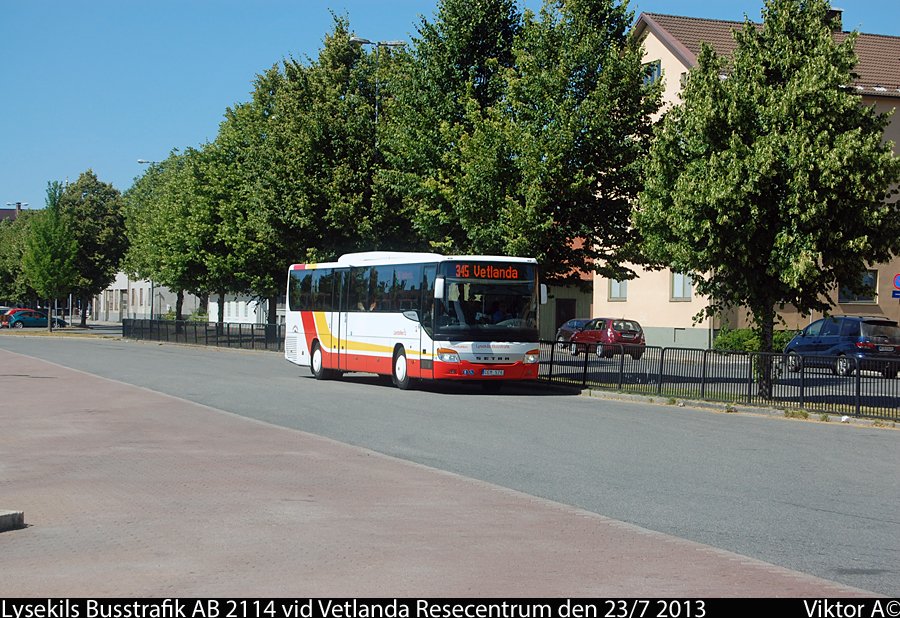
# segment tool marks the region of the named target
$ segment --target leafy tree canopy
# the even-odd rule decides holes
[[[892,155],[892,145],[882,140],[888,117],[863,104],[851,87],[855,62],[853,33],[842,44],[834,41],[826,0],[767,0],[761,28],[748,21],[734,34],[737,47],[731,59],[720,58],[708,47],[704,47],[682,93],[683,104],[672,109],[659,126],[646,168],[646,183],[633,221],[644,238],[644,251],[649,262],[691,274],[698,292],[709,299],[708,315],[733,306],[747,307],[762,332],[762,349],[770,351],[776,308],[790,303],[803,312],[829,309],[829,295],[837,285],[857,282],[867,263],[886,260],[900,248],[900,219],[896,199],[887,199],[890,186],[900,180],[900,161]]]

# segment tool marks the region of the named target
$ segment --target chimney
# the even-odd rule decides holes
[[[842,32],[842,17],[843,9],[835,7],[831,7],[826,14],[826,18],[831,25],[834,32]]]

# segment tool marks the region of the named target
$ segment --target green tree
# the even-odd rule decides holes
[[[86,308],[91,298],[109,286],[114,280],[127,246],[127,239],[125,230],[122,195],[110,184],[101,182],[91,169],[80,175],[75,183],[66,185],[58,200],[60,213],[77,241],[79,252],[77,262],[78,276],[72,289],[80,297],[82,309]],[[85,327],[87,315],[83,309],[81,316],[81,325]]]
[[[505,71],[514,65],[513,44],[523,22],[515,0],[489,0],[478,2],[463,0],[442,0],[438,5],[434,22],[422,19],[408,55],[401,55],[396,70],[388,75],[388,88],[392,95],[381,107],[387,110],[387,125],[379,135],[386,165],[377,175],[377,184],[386,201],[410,220],[414,233],[412,245],[444,252],[465,252],[472,246],[472,237],[479,234],[470,221],[460,217],[460,210],[468,210],[469,197],[459,191],[462,177],[473,179],[470,168],[483,166],[467,157],[474,151],[460,152],[460,148],[476,148],[482,145],[500,149],[494,156],[502,159],[488,164],[504,163],[506,145],[497,142],[497,130],[487,129],[487,134],[470,141],[474,126],[502,100],[506,91]],[[503,202],[505,195],[502,185],[491,195],[493,202],[480,204],[481,211],[489,217]],[[485,170],[485,175],[497,177],[501,172]]]
[[[580,283],[579,271],[595,270],[611,276],[623,277],[631,239],[630,212],[641,185],[640,162],[648,150],[652,115],[659,107],[659,85],[646,85],[640,44],[627,34],[633,17],[625,5],[606,0],[547,1],[538,16],[528,11],[521,17],[512,2],[471,3],[449,0],[440,4],[436,24],[423,24],[395,102],[397,127],[391,134],[386,175],[393,174],[417,231],[435,250],[536,256],[542,262],[544,278],[555,283]]]
[[[27,298],[34,297],[34,291],[29,286],[22,268],[22,258],[25,248],[25,242],[28,236],[31,219],[35,212],[41,211],[22,211],[15,220],[0,222],[0,299],[11,302],[16,301],[23,301]]]
[[[710,299],[704,313],[710,316],[728,307],[747,307],[759,331],[762,351],[770,351],[777,308],[790,304],[804,312],[829,309],[829,295],[838,284],[856,282],[868,262],[887,260],[900,244],[900,218],[896,202],[886,198],[890,186],[900,178],[900,162],[892,155],[891,144],[881,141],[888,118],[863,105],[852,89],[855,33],[839,43],[834,40],[826,0],[767,0],[761,29],[748,21],[734,35],[737,46],[731,59],[720,58],[705,45],[682,93],[683,103],[670,111],[659,127],[646,168],[646,183],[633,221],[644,238],[644,250],[651,263],[691,274],[698,293]],[[768,380],[763,380],[763,395],[768,393]]]
[[[520,178],[498,221],[496,235],[505,239],[507,253],[534,255],[545,265],[545,277],[556,283],[580,283],[578,271],[599,273],[620,279],[631,274],[624,264],[632,258],[631,212],[642,184],[641,165],[649,147],[652,130],[651,115],[659,109],[661,85],[646,83],[647,68],[643,66],[641,44],[628,33],[634,17],[625,4],[609,0],[546,1],[538,17],[528,13],[522,33],[515,43],[516,69],[509,72],[508,112],[515,141],[515,164]]]
[[[176,320],[181,320],[185,290],[204,297],[209,286],[204,253],[209,250],[210,228],[203,219],[206,213],[202,183],[199,179],[202,153],[194,149],[187,149],[183,154],[173,151],[165,161],[151,165],[143,175],[136,180],[125,196],[125,220],[129,243],[123,264],[129,273],[167,287],[176,292]]]
[[[76,286],[79,274],[76,265],[79,253],[78,244],[66,218],[62,216],[59,205],[63,186],[57,182],[49,182],[47,190],[46,209],[32,215],[22,255],[22,270],[28,284],[40,297],[48,300],[48,330],[52,331],[53,325],[51,308],[54,300],[66,295]]]

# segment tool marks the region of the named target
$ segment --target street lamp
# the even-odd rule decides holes
[[[154,318],[154,296],[155,288],[154,281],[150,278],[150,293],[149,297],[150,303],[150,321],[152,322]],[[143,165],[146,164],[153,165],[157,165],[159,162],[143,159],[137,159],[138,163]]]
[[[406,45],[406,42],[401,40],[373,41],[362,37],[353,36],[349,38],[349,42],[361,45],[374,45],[376,48],[375,71],[375,123],[377,132],[377,127],[379,111],[379,75],[378,68],[379,62],[380,48],[385,47],[402,47]]]

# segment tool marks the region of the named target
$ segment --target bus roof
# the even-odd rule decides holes
[[[506,256],[460,255],[447,256],[433,253],[373,251],[347,254],[340,257],[337,262],[313,264],[293,264],[289,269],[294,270],[302,270],[308,268],[329,268],[359,266],[369,266],[385,264],[406,263],[426,263],[450,261],[516,262],[521,263],[537,263],[536,259]]]

